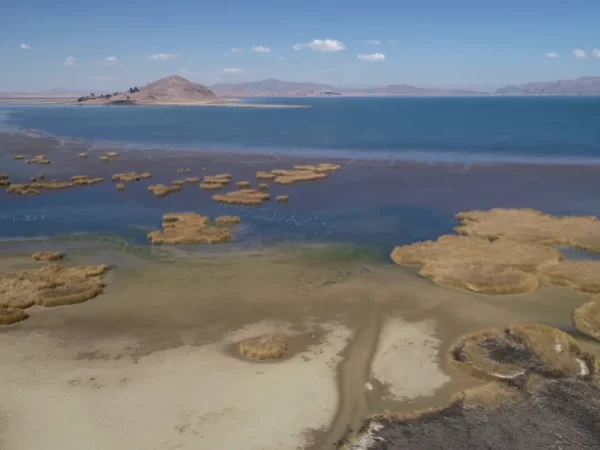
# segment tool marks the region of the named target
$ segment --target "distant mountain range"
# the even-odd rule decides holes
[[[508,86],[496,90],[494,94],[503,95],[594,95],[600,95],[600,77],[583,77],[572,80],[562,80],[551,82],[541,82],[529,83],[518,86]]]
[[[262,97],[275,96],[282,97],[305,96],[406,96],[465,95],[485,95],[486,93],[469,90],[451,89],[422,88],[409,85],[389,85],[384,87],[362,88],[342,88],[324,84],[308,82],[291,82],[274,79],[268,79],[259,81],[212,85],[211,89],[217,94],[222,97]]]

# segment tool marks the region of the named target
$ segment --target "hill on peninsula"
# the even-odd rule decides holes
[[[217,95],[205,86],[191,82],[180,76],[174,75],[169,76],[148,84],[141,88],[131,88],[124,92],[118,92],[96,96],[93,94],[78,99],[78,103],[89,104],[112,104],[116,105],[123,104],[149,105],[188,104],[199,104],[220,103],[221,101]]]

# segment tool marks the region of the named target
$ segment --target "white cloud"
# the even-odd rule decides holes
[[[239,48],[234,47],[230,49],[231,53],[237,53],[244,52],[244,49],[240,48]]]
[[[574,49],[572,53],[578,59],[586,59],[587,57],[585,50],[581,49]]]
[[[31,46],[25,43],[21,43],[20,46],[21,50],[22,49],[28,50],[31,49]]]
[[[118,58],[113,56],[111,56],[104,59],[105,62],[110,64],[114,64],[118,62]]]
[[[149,60],[158,61],[169,60],[174,59],[179,57],[179,55],[177,54],[168,54],[158,53],[160,54],[155,54],[147,56],[148,61]]]
[[[322,40],[318,39],[314,39],[314,40],[308,43],[304,44],[297,44],[293,46],[294,50],[301,50],[305,48],[309,48],[316,51],[327,52],[335,52],[342,51],[346,49],[345,44],[341,41],[329,39]]]
[[[596,48],[595,47],[592,51],[592,55],[597,58],[600,58],[600,49]]]
[[[268,53],[272,52],[271,51],[271,48],[266,47],[262,46],[252,46],[250,49],[251,52]]]
[[[549,53],[545,53],[545,56],[549,58],[554,59],[559,57],[559,53],[555,52],[547,52]]]
[[[380,40],[365,40],[364,42],[371,45],[379,45],[383,42]]]
[[[381,62],[385,61],[385,55],[381,53],[374,53],[372,54],[361,54],[357,55],[357,58],[361,60],[368,61],[377,62]]]
[[[76,64],[76,60],[74,57],[70,56],[69,56],[65,58],[64,65],[67,66],[75,66]]]

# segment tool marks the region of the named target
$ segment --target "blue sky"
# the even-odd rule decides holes
[[[73,89],[118,90],[131,85],[139,85],[173,73],[206,84],[255,80],[273,77],[292,81],[315,81],[338,85],[371,85],[405,83],[423,86],[445,86],[489,88],[507,84],[560,79],[600,74],[600,1],[564,0],[489,0],[371,0],[309,0],[301,1],[279,0],[145,0],[94,0],[19,0],[4,3],[0,10],[0,92],[45,90],[60,87]]]

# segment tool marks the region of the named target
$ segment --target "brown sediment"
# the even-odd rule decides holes
[[[230,204],[249,205],[260,205],[265,201],[270,199],[270,194],[253,189],[241,189],[243,190],[229,192],[225,194],[215,195],[212,197],[214,201]]]
[[[226,242],[231,239],[232,235],[231,230],[225,227],[220,227],[210,224],[210,218],[193,213],[172,213],[163,215],[162,231],[154,231],[148,234],[149,241],[153,244],[184,244],[207,243],[219,243]]]
[[[237,216],[219,216],[215,218],[215,224],[220,225],[231,225],[240,223],[241,219]]]
[[[88,154],[86,153],[79,153],[79,158],[86,159],[88,158]]]
[[[285,195],[281,195],[276,197],[276,200],[281,203],[285,203],[289,201],[289,196]]]
[[[75,302],[74,297],[88,299],[99,294],[102,290],[103,282],[98,278],[107,271],[107,266],[102,265],[96,266],[83,266],[68,268],[63,268],[55,264],[51,264],[40,269],[10,273],[0,274],[0,307],[13,308],[27,308],[37,303],[43,306],[55,306],[61,304],[67,304]]]
[[[456,217],[463,223],[455,230],[461,234],[493,238],[503,238],[517,241],[557,247],[566,246],[600,252],[600,221],[597,217],[583,216],[555,216],[531,209],[498,209],[486,211],[474,211],[459,213]]]
[[[267,190],[269,189],[269,185],[265,183],[260,183],[258,187],[259,190]]]
[[[32,254],[32,258],[36,261],[55,261],[64,258],[64,253],[60,252],[36,252]]]
[[[272,180],[276,178],[276,175],[272,173],[262,171],[258,171],[257,173],[256,171],[256,178],[260,180]]]
[[[10,193],[20,195],[39,195],[40,191],[36,189],[30,187],[30,185],[26,184],[10,184],[8,188],[6,190],[7,193]]]
[[[159,197],[163,197],[168,195],[169,194],[174,193],[180,191],[181,187],[176,185],[172,186],[168,186],[163,184],[159,184],[157,185],[150,186],[149,185],[148,190],[153,193],[154,196]]]
[[[22,321],[26,319],[28,315],[24,310],[20,308],[0,307],[0,325],[8,325]]]
[[[575,310],[573,314],[573,322],[576,328],[583,333],[596,339],[596,340],[600,340],[600,295],[596,295],[591,300]]]
[[[121,183],[118,183],[117,185],[116,183],[116,187],[117,191],[121,192],[124,191],[125,187],[125,185]]]
[[[496,295],[532,292],[536,290],[539,284],[536,274],[542,267],[558,263],[563,258],[557,249],[502,239],[494,240],[489,239],[447,235],[441,237],[436,241],[428,241],[395,248],[391,255],[392,260],[398,265],[421,265],[420,275],[431,279],[438,285],[457,288],[485,294]]]
[[[239,351],[241,355],[249,359],[258,361],[279,359],[286,355],[287,347],[285,339],[282,335],[276,334],[269,334],[245,340],[239,343]]]
[[[14,155],[13,158],[15,160],[25,160],[25,156],[23,155]]]
[[[246,181],[240,181],[236,182],[236,187],[241,188],[249,188],[250,186],[250,182]]]
[[[593,372],[593,365],[588,363],[589,357],[581,351],[576,341],[569,335],[558,329],[546,325],[534,324],[532,325],[517,325],[501,329],[492,329],[463,336],[453,345],[449,353],[449,358],[452,363],[466,372],[479,378],[509,380],[531,373],[554,377],[575,376],[587,376]]]
[[[185,184],[186,183],[185,180],[173,180],[172,183],[172,185],[177,186],[181,186]]]
[[[592,260],[579,260],[575,261],[561,261],[560,263],[542,268],[540,272],[540,276],[543,281],[556,285],[565,286],[578,291],[589,293],[600,293],[600,261]]]
[[[185,179],[185,182],[188,183],[192,184],[193,183],[199,183],[200,181],[200,177],[189,177]]]

